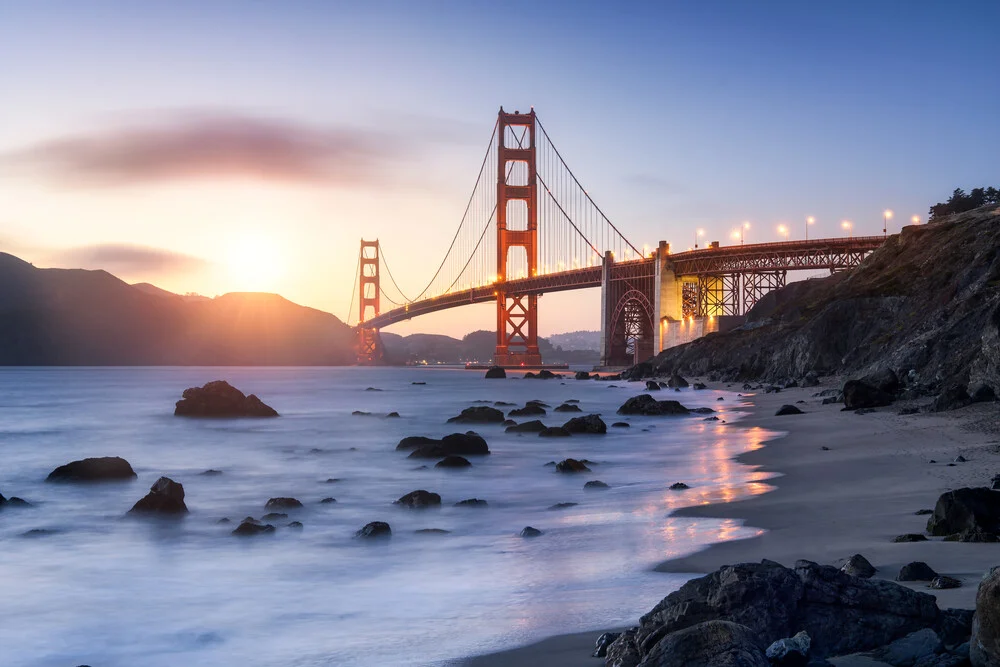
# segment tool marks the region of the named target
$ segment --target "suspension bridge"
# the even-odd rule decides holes
[[[669,244],[661,240],[653,251],[640,251],[596,204],[564,160],[533,109],[528,113],[507,113],[501,108],[464,213],[439,265],[423,288],[406,293],[394,278],[380,242],[362,240],[353,291],[357,289],[357,352],[359,364],[377,364],[384,358],[379,329],[422,315],[475,303],[496,302],[496,336],[495,366],[537,368],[544,364],[538,349],[537,316],[541,294],[599,287],[601,291],[601,366],[625,366],[649,357],[666,347],[706,334],[743,315],[766,293],[784,285],[789,270],[851,269],[885,241],[885,236],[838,238],[727,246],[714,242],[705,248],[671,254]]]

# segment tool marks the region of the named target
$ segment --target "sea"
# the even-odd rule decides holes
[[[738,521],[671,517],[674,508],[731,501],[768,491],[767,474],[732,460],[779,434],[756,428],[738,428],[745,406],[734,391],[661,390],[658,396],[716,412],[678,417],[621,417],[614,413],[629,397],[646,392],[644,383],[573,380],[484,379],[483,372],[452,368],[185,368],[33,368],[0,370],[0,494],[26,499],[32,506],[0,508],[0,664],[4,667],[93,667],[441,665],[462,657],[511,648],[559,634],[628,626],[690,577],[653,572],[655,564],[695,552],[715,542],[747,538],[760,532]],[[625,420],[631,428],[609,428],[607,434],[552,438],[505,433],[503,426],[447,424],[466,407],[504,402],[520,405],[533,398],[555,407],[573,398],[584,414],[600,414],[608,424]],[[172,415],[183,389],[219,379],[258,396],[282,415],[272,419],[191,419]],[[473,458],[470,469],[442,469],[394,448],[402,437],[414,435],[437,437],[472,428],[486,439],[492,454]],[[135,481],[85,485],[45,483],[48,472],[69,461],[95,456],[122,456],[139,475]],[[124,516],[161,475],[183,484],[190,513],[177,521]],[[244,516],[261,518],[271,497],[295,497],[304,505],[271,522],[276,532],[247,538],[230,534]],[[441,507],[409,510],[392,502],[417,488],[441,494]],[[354,533],[372,520],[389,522],[393,536],[382,540],[357,539]],[[549,463],[571,458],[591,460],[590,473],[560,474]],[[544,423],[557,426],[575,415],[548,410]],[[486,499],[488,508],[454,506],[468,498]],[[602,480],[610,489],[583,489],[589,480]],[[527,525],[543,532],[535,538],[519,536]]]

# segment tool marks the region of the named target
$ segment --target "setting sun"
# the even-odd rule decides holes
[[[285,266],[280,250],[271,240],[259,235],[252,235],[237,240],[227,249],[225,266],[234,291],[275,291],[277,282],[282,276]]]

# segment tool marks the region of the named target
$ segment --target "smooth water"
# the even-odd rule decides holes
[[[655,563],[695,551],[714,541],[746,538],[756,532],[733,521],[668,518],[675,507],[736,499],[768,490],[762,474],[731,459],[775,434],[691,417],[618,417],[613,413],[628,397],[643,392],[643,384],[587,381],[484,380],[481,372],[443,369],[365,368],[260,369],[112,368],[0,370],[0,494],[25,498],[35,506],[0,510],[0,665],[38,667],[89,664],[102,667],[236,665],[244,666],[397,665],[429,664],[530,642],[551,635],[631,623],[686,578],[651,572]],[[539,398],[553,407],[570,398],[607,421],[628,420],[631,429],[609,429],[608,435],[550,439],[505,434],[499,425],[473,427],[487,439],[492,455],[473,458],[472,469],[442,470],[393,449],[404,435],[440,436],[469,428],[444,422],[478,400],[518,402]],[[279,410],[280,419],[177,419],[171,412],[183,389],[221,377]],[[139,475],[134,482],[88,485],[47,484],[44,477],[58,465],[87,456],[126,457]],[[122,518],[161,474],[183,483],[190,514],[180,521]],[[268,497],[291,496],[304,502],[272,534],[240,539],[229,534],[243,516],[262,517]],[[739,398],[731,393],[686,390],[659,396],[719,410],[722,420],[738,419]],[[407,510],[391,502],[415,488],[441,493],[442,508]],[[570,457],[595,461],[590,474],[560,475],[544,463]],[[353,533],[373,519],[387,521],[394,532],[390,540],[358,541]],[[490,502],[486,509],[454,507],[454,502],[475,496]],[[400,419],[350,415],[355,410],[401,413]],[[610,490],[583,491],[589,479],[605,480]],[[545,532],[532,540],[517,535],[528,524]],[[559,425],[571,416],[549,411],[544,422]],[[415,534],[421,528],[444,528],[450,534]],[[685,481],[691,490],[668,490],[674,481]],[[565,510],[548,509],[561,501],[579,503]],[[52,532],[32,537],[23,535],[34,528]],[[300,531],[285,525],[293,519],[305,524]],[[219,476],[199,475],[208,468],[222,470]]]

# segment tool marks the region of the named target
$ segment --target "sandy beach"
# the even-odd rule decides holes
[[[825,564],[839,564],[855,553],[863,554],[878,570],[876,577],[894,580],[903,564],[923,560],[936,571],[962,580],[962,588],[931,592],[922,581],[906,585],[935,594],[940,607],[974,608],[975,591],[983,572],[1000,561],[995,544],[945,542],[936,537],[924,542],[892,543],[893,537],[906,533],[924,533],[927,517],[915,514],[920,509],[932,509],[940,493],[965,486],[989,486],[1000,465],[1000,434],[997,430],[998,411],[995,403],[978,404],[954,412],[899,415],[903,402],[864,415],[841,411],[842,404],[823,405],[816,392],[842,385],[836,378],[826,378],[820,387],[787,389],[775,394],[759,393],[746,399],[752,403],[751,415],[737,423],[739,428],[763,428],[786,433],[759,449],[740,456],[737,461],[779,475],[769,480],[776,490],[738,502],[682,508],[675,515],[691,517],[734,518],[766,531],[759,537],[717,544],[692,555],[656,565],[658,572],[708,573],[725,564],[771,559],[791,567],[798,558]],[[600,663],[589,656],[600,629],[593,632],[553,637],[530,646],[457,661],[455,667],[593,666]],[[805,414],[778,417],[773,414],[783,404],[796,404]],[[967,462],[952,463],[961,455]]]

